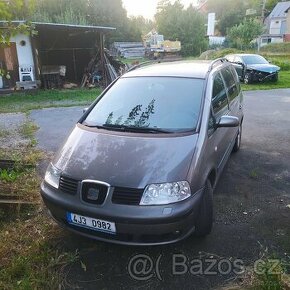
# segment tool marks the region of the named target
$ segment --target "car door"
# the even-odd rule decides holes
[[[238,81],[237,75],[234,68],[232,66],[228,66],[224,68],[223,68],[221,72],[226,88],[229,104],[229,114],[232,116],[238,117],[240,121],[241,120],[242,114],[242,107],[241,98],[242,100],[240,85]],[[238,127],[231,127],[233,128],[228,128],[228,135],[229,141],[227,151],[231,152],[232,148],[233,145],[239,129]]]
[[[229,103],[229,107],[230,115],[233,116],[237,117],[241,120],[242,114],[242,94],[239,81],[236,73],[234,68],[232,66],[228,66],[221,71],[226,87]]]
[[[212,104],[211,115],[209,119],[208,129],[209,141],[210,147],[214,148],[215,154],[216,166],[218,171],[223,167],[230,139],[228,133],[228,128],[217,128],[216,124],[217,124],[222,116],[229,114],[229,107],[227,93],[226,89],[225,84],[221,75],[219,71],[215,76],[214,74],[212,93]]]
[[[241,57],[237,56],[235,56],[233,63],[232,63],[240,79],[243,79],[244,71],[244,65],[242,60]]]

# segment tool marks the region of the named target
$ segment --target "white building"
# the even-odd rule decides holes
[[[267,33],[261,36],[261,46],[268,45],[266,44],[273,43],[281,43],[285,41],[290,41],[289,37],[290,33],[289,29],[290,25],[290,15],[289,11],[290,7],[290,1],[285,1],[287,2],[280,2],[275,6],[273,10],[267,18],[266,17],[265,23],[267,27]]]

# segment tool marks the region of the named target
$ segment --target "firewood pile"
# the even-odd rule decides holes
[[[129,69],[126,65],[111,56],[107,50],[104,50],[102,54],[99,50],[97,54],[93,56],[85,70],[81,83],[81,88],[88,87],[106,87],[117,78]]]

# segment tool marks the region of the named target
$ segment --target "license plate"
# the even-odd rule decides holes
[[[68,212],[67,215],[67,220],[70,224],[89,229],[108,233],[112,234],[116,234],[116,230],[115,223],[99,219],[93,218],[88,217]]]

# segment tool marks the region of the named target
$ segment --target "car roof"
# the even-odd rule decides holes
[[[196,61],[182,61],[172,62],[160,63],[149,65],[134,69],[134,70],[130,71],[122,76],[122,78],[131,77],[141,77],[158,76],[181,77],[196,78],[205,79],[208,72],[211,66],[212,61],[207,61],[200,60]]]
[[[225,57],[232,56],[237,56],[241,57],[246,56],[261,56],[258,54],[247,54],[240,53],[236,54],[229,54]]]

